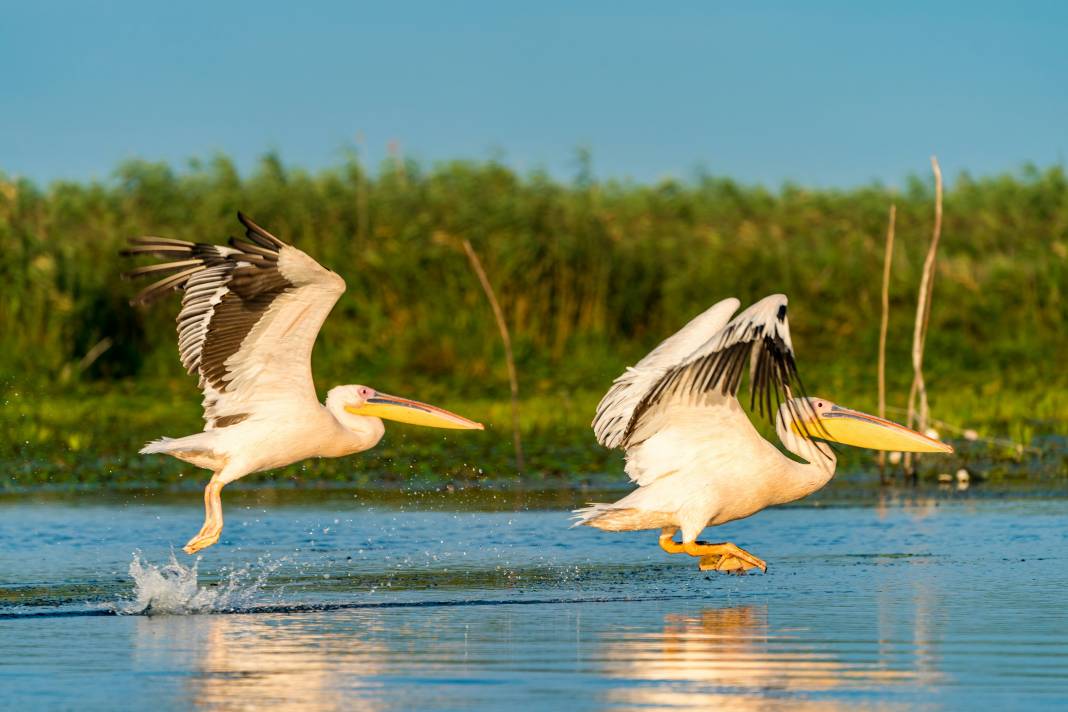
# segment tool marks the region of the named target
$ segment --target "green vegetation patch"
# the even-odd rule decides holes
[[[793,338],[808,391],[854,407],[874,411],[880,287],[887,208],[897,203],[897,247],[893,262],[888,360],[889,403],[900,409],[911,377],[909,351],[920,271],[933,220],[933,190],[918,178],[897,193],[876,185],[849,190],[811,190],[792,185],[770,190],[708,175],[650,185],[580,179],[568,184],[536,172],[522,176],[497,163],[452,162],[433,167],[388,163],[372,174],[353,158],[314,175],[267,156],[255,172],[243,177],[224,156],[177,170],[164,164],[127,162],[108,181],[37,186],[25,180],[0,180],[0,397],[0,460],[5,488],[67,483],[126,485],[194,479],[188,465],[135,455],[144,440],[199,431],[199,395],[177,363],[174,328],[177,301],[145,310],[127,305],[136,287],[117,276],[130,265],[116,254],[128,237],[149,234],[217,243],[238,232],[237,208],[346,277],[349,288],[324,328],[313,361],[321,393],[334,384],[356,382],[435,403],[489,423],[487,433],[448,434],[391,426],[382,445],[367,454],[338,461],[315,461],[257,477],[279,481],[403,481],[415,476],[440,481],[572,479],[621,470],[620,456],[597,447],[587,426],[598,398],[615,376],[697,313],[728,295],[749,302],[776,291],[790,295]],[[939,470],[964,464],[996,477],[1063,475],[1068,415],[1068,328],[1068,179],[1061,167],[979,179],[959,175],[945,194],[945,217],[925,365],[933,415],[961,451],[958,460],[930,466]],[[482,258],[511,328],[519,373],[528,466],[520,478],[512,462],[507,376],[493,316],[459,244],[469,238]],[[842,452],[845,467],[870,466],[870,455]]]

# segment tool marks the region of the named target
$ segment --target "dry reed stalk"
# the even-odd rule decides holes
[[[110,337],[104,337],[93,346],[83,357],[76,366],[76,371],[80,372],[84,371],[88,368],[114,344]]]
[[[390,158],[395,175],[399,178],[401,185],[407,185],[407,179],[406,168],[400,142],[396,140],[390,140],[388,143],[388,154]]]
[[[470,242],[464,237],[462,244],[473,269],[479,280],[493,311],[504,347],[511,392],[511,404],[513,427],[513,436],[517,471],[521,472],[525,469],[520,430],[520,413],[517,372],[515,366],[510,336],[504,316],[494,291],[478,256]]]
[[[363,133],[359,132],[356,139],[357,147],[356,159],[357,163],[357,191],[356,198],[357,220],[357,237],[361,243],[369,237],[368,182],[363,163],[360,159],[364,150],[364,138]]]
[[[941,170],[936,157],[932,155],[931,164],[935,179],[935,218],[932,239],[925,261],[920,285],[913,339],[912,356],[914,375],[909,395],[907,424],[922,431],[926,430],[929,415],[927,393],[922,371],[923,354],[929,323],[937,249],[941,234],[943,189]],[[905,471],[909,476],[914,475],[912,453],[906,453],[904,460]],[[919,398],[919,414],[916,413],[916,402]]]
[[[896,215],[896,205],[892,204],[889,210],[888,226],[885,249],[881,303],[882,311],[879,342],[878,365],[878,413],[880,418],[885,418],[886,403],[885,392],[885,376],[886,346],[888,330],[889,308],[889,284],[891,272]],[[878,458],[881,479],[885,484],[886,480],[885,472],[886,456],[885,451],[880,451]]]

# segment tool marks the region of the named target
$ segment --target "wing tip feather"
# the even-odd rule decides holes
[[[246,228],[246,235],[251,239],[261,244],[265,241],[269,244],[264,245],[264,247],[270,246],[279,250],[288,245],[283,241],[259,225],[250,218],[242,211],[238,209],[237,214],[238,221]]]

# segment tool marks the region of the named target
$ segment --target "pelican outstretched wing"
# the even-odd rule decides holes
[[[247,231],[245,240],[231,238],[228,246],[154,237],[133,238],[124,254],[164,257],[167,261],[134,269],[127,276],[163,276],[132,299],[133,304],[148,304],[172,290],[184,291],[177,320],[179,357],[188,371],[199,374],[199,386],[204,394],[204,416],[209,430],[238,423],[273,405],[317,400],[311,369],[311,353],[321,325],[345,289],[345,281],[299,249],[288,245],[239,212],[237,216]]]
[[[606,447],[613,448],[624,445],[624,439],[636,408],[649,391],[662,379],[667,372],[684,361],[727,323],[740,304],[737,298],[727,298],[717,303],[693,319],[672,336],[665,340],[634,366],[629,368],[614,381],[612,386],[599,403],[592,426],[598,441]]]
[[[787,318],[787,298],[783,295],[773,295],[760,300],[727,322],[739,303],[736,299],[724,300],[698,317],[617,380],[598,407],[593,429],[604,446],[628,448],[643,441],[655,432],[657,419],[673,406],[694,405],[712,407],[728,398],[736,398],[746,364],[750,365],[750,406],[773,419],[780,403],[804,392],[797,371]]]

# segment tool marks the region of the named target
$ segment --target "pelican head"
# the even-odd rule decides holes
[[[825,440],[868,449],[913,452],[932,452],[951,453],[954,449],[949,445],[888,420],[838,405],[824,398],[793,398],[783,406],[779,418],[790,418],[789,428],[797,435],[808,438]]]
[[[485,429],[482,424],[429,404],[383,393],[367,386],[353,385],[333,389],[328,400],[333,400],[335,396],[340,400],[343,410],[348,413],[359,416],[372,417],[423,426],[450,429]]]

